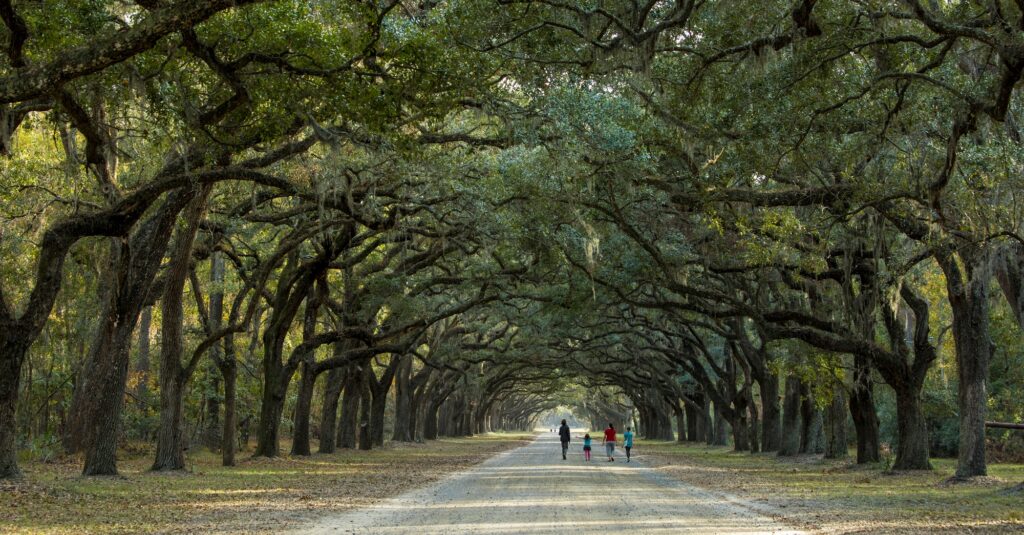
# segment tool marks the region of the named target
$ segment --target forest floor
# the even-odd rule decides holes
[[[525,444],[533,435],[496,433],[461,439],[443,439],[422,444],[396,444],[367,452],[346,450],[335,454],[306,457],[254,458],[240,452],[238,467],[221,468],[219,456],[204,450],[188,458],[192,473],[149,473],[153,455],[145,451],[125,452],[120,459],[121,477],[87,478],[80,476],[81,459],[67,458],[55,463],[23,463],[24,478],[14,483],[0,483],[0,534],[160,533],[278,533],[304,523],[329,511],[340,511],[370,505],[414,487],[418,487],[477,464],[501,451]]]
[[[703,445],[640,441],[635,448],[639,457],[667,476],[723,495],[723,499],[735,497],[777,519],[820,533],[1024,533],[1024,490],[1007,491],[1024,480],[1024,464],[989,464],[989,477],[971,483],[950,485],[947,481],[955,470],[955,459],[932,459],[934,471],[888,473],[881,464],[858,466],[851,460],[827,460],[810,455],[782,459],[772,453],[754,454],[733,452],[730,447],[708,447]]]

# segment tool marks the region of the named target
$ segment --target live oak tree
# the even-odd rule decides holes
[[[595,424],[632,422],[648,438],[728,442],[737,450],[846,454],[846,413],[855,425],[858,463],[880,460],[880,404],[895,396],[895,469],[926,469],[935,443],[923,410],[938,367],[955,362],[957,477],[984,476],[987,410],[1013,416],[1020,405],[1007,397],[1021,378],[991,365],[994,355],[1017,359],[1023,303],[1017,84],[1024,69],[1019,43],[1024,14],[1016,1],[968,2],[771,0],[747,6],[687,0],[661,2],[481,1],[416,4],[408,2],[201,2],[169,0],[89,4],[92,9],[0,2],[4,46],[0,77],[0,255],[0,477],[15,476],[21,405],[70,399],[64,444],[86,452],[85,474],[114,474],[125,417],[157,410],[155,470],[182,470],[192,413],[221,431],[223,462],[234,463],[237,421],[255,422],[259,455],[278,456],[282,430],[292,433],[292,454],[380,445],[389,437],[400,442],[531,426],[544,411],[568,404]],[[160,339],[158,383],[145,382],[151,329]],[[21,381],[47,361],[47,393]]]

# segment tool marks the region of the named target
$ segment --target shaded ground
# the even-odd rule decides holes
[[[366,506],[479,463],[495,453],[527,442],[529,435],[493,434],[471,438],[431,441],[426,444],[397,445],[368,452],[348,451],[305,458],[250,459],[241,454],[239,466],[232,468],[219,467],[219,457],[205,452],[194,459],[194,473],[156,474],[147,472],[153,457],[143,452],[121,462],[122,478],[84,478],[80,476],[81,464],[74,458],[55,464],[28,463],[22,466],[27,478],[14,484],[0,483],[0,533],[66,533],[277,533],[322,515],[324,511],[336,511]]]
[[[301,533],[438,534],[514,533],[519,534],[604,533],[796,533],[784,525],[735,501],[729,501],[668,477],[640,462],[626,463],[621,455],[613,464],[604,460],[599,442],[595,445],[594,460],[588,463],[583,460],[580,441],[572,445],[570,459],[562,461],[556,435],[546,433],[529,445],[499,455],[471,469],[424,488],[358,511],[324,517],[320,521],[301,528]]]
[[[788,522],[826,533],[1024,533],[1024,493],[1008,493],[1005,489],[1024,480],[1024,464],[991,464],[990,477],[972,484],[950,485],[944,483],[955,471],[955,459],[933,459],[934,471],[926,472],[886,473],[881,465],[857,466],[852,460],[838,461],[823,460],[820,455],[781,459],[774,454],[733,453],[730,448],[646,441],[638,444],[638,452],[664,475],[713,491],[739,497],[756,507],[765,507]]]

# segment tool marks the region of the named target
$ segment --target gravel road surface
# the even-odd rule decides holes
[[[626,464],[623,451],[619,448],[614,462],[607,461],[599,440],[594,441],[593,461],[584,462],[582,452],[582,439],[573,439],[568,460],[562,460],[557,435],[545,433],[528,445],[502,453],[471,469],[365,509],[324,516],[299,532],[317,534],[373,534],[396,535],[443,534],[532,534],[596,533],[661,534],[725,533],[735,534],[801,533],[751,509],[738,500],[711,493],[666,477],[638,460]]]

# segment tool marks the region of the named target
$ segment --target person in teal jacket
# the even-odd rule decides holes
[[[584,456],[586,461],[591,461],[591,438],[589,433],[584,435],[583,440],[583,446]]]
[[[626,451],[627,462],[630,462],[631,450],[633,445],[633,441],[634,435],[630,427],[626,427],[626,431],[623,435],[625,453]]]

